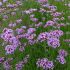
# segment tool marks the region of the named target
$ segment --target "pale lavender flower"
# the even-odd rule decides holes
[[[37,40],[42,42],[43,41],[47,40],[48,38],[48,32],[42,32],[44,33],[40,33],[38,36]]]
[[[21,26],[21,28],[26,29],[28,27],[25,26]]]
[[[16,15],[16,12],[11,12],[11,15],[14,16]]]
[[[40,8],[39,12],[43,13],[47,11],[46,10],[42,8]]]
[[[3,19],[8,19],[8,17],[9,16],[5,15],[4,14]]]
[[[61,16],[62,13],[58,12],[53,13],[51,15],[55,17]]]
[[[34,8],[30,8],[29,11],[32,13],[37,11],[38,10]]]
[[[29,16],[31,17],[29,18],[34,18],[35,15],[33,14]]]
[[[12,27],[13,27],[13,24],[11,23],[7,26]]]
[[[4,57],[0,57],[0,63],[3,63],[4,59]]]
[[[37,28],[41,26],[42,26],[42,22],[37,23],[39,24],[35,24],[35,28],[36,26]]]
[[[2,4],[4,3],[0,2],[0,6],[4,5]]]
[[[31,34],[35,32],[37,30],[34,28],[29,28],[27,31],[28,34]]]
[[[43,7],[47,7],[48,8],[50,6],[48,2],[47,4],[42,5]]]
[[[52,6],[48,6],[48,8],[52,11],[56,11],[57,9],[57,7],[53,5]]]
[[[52,26],[56,23],[53,21],[49,20],[49,22],[48,20],[44,26],[44,27],[51,26]]]
[[[24,35],[26,34],[20,34],[22,35],[17,35],[16,38],[18,39],[27,37]]]
[[[18,19],[17,21],[16,19],[16,23],[18,23],[18,24],[22,22],[22,19]]]
[[[55,21],[59,21],[60,19],[56,17],[55,16],[52,20],[55,22]]]
[[[16,70],[22,70],[22,68],[24,65],[23,66],[23,61],[22,61],[17,64],[16,65]]]
[[[43,3],[48,2],[48,0],[38,0],[39,3]]]
[[[55,31],[50,31],[48,34],[49,38],[58,38],[64,34],[62,30],[53,30]]]
[[[11,67],[8,61],[6,61],[8,60],[4,61],[3,66],[5,70],[10,70],[11,68]]]
[[[61,16],[62,13],[58,12],[53,13],[50,15],[53,15],[55,17]]]
[[[16,1],[16,4],[19,5],[21,4],[21,1]]]
[[[54,48],[56,48],[60,46],[60,42],[59,39],[55,38],[50,38],[47,40],[48,46],[50,46]]]
[[[14,8],[14,5],[9,3],[7,6],[7,7],[12,8]]]
[[[16,30],[17,34],[21,34],[25,31],[21,28],[17,28]]]
[[[31,46],[32,45],[36,43],[36,40],[28,40],[28,42]]]
[[[39,20],[36,18],[31,18],[30,17],[31,21],[36,22]]]
[[[44,69],[53,69],[54,66],[53,61],[50,61],[46,58],[41,58],[43,59],[38,59],[37,63],[36,63],[38,67],[42,67]]]
[[[14,53],[15,50],[14,45],[7,45],[5,48],[7,54],[11,54]]]
[[[32,13],[28,10],[23,11],[27,14],[31,14]]]
[[[3,0],[3,3],[7,2],[7,0]]]
[[[25,37],[27,38],[25,39],[32,40],[36,37],[36,34],[31,34],[29,35],[28,33]]]
[[[60,49],[58,52],[60,56],[66,57],[68,55],[67,51],[63,50],[64,49]]]
[[[16,23],[13,23],[13,27],[17,26],[16,25]]]
[[[7,41],[8,42],[10,38],[14,36],[13,31],[12,29],[4,28],[2,35],[1,33],[1,38],[5,40],[3,41]]]
[[[62,56],[58,55],[56,59],[62,64],[65,64],[66,62],[65,58]]]
[[[20,43],[19,41],[16,37],[13,37],[9,39],[9,42],[13,45],[14,45],[16,49],[17,45],[18,47]]]

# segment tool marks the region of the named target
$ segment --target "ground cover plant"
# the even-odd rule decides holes
[[[70,1],[68,0],[0,0],[0,70],[70,70]]]

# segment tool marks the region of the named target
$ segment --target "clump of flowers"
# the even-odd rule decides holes
[[[13,59],[14,58],[9,58],[3,62],[3,66],[5,70],[10,70],[12,67],[10,63]]]
[[[5,56],[6,57],[0,57],[0,63],[3,64],[4,69],[7,70],[11,70],[11,69],[13,70],[13,68],[10,61],[12,60],[12,59],[7,58],[9,57],[13,57],[13,61],[14,60],[18,58],[19,62],[14,61],[16,62],[15,66],[15,70],[22,70],[25,65],[28,61],[29,57],[35,56],[36,58],[36,55],[34,55],[35,52],[41,54],[39,53],[44,51],[47,55],[45,57],[39,58],[38,59],[36,63],[36,64],[38,68],[40,67],[44,70],[53,70],[56,65],[57,61],[62,64],[65,64],[66,63],[66,59],[64,58],[66,58],[68,54],[66,50],[60,49],[61,47],[61,43],[60,38],[65,34],[64,31],[61,30],[61,27],[66,26],[63,22],[62,24],[61,21],[65,20],[64,13],[60,12],[57,11],[57,7],[53,5],[50,5],[50,3],[48,3],[48,0],[36,0],[35,2],[39,4],[40,7],[38,8],[28,8],[24,10],[23,11],[23,6],[21,1],[18,1],[20,0],[13,2],[15,3],[8,3],[8,0],[3,0],[3,2],[0,2],[0,7],[1,7],[5,9],[0,9],[0,13],[3,13],[1,12],[7,10],[8,7],[9,11],[7,11],[7,14],[2,15],[2,19],[3,18],[0,22],[1,24],[2,22],[1,26],[5,21],[6,22],[8,23],[6,27],[5,26],[4,28],[3,25],[1,29],[3,30],[1,34],[0,33],[0,37],[3,41],[3,44],[2,45],[5,51],[6,51]],[[55,59],[51,59],[50,61],[51,55],[51,51],[52,53],[51,48],[54,51],[58,49],[59,47],[59,51],[55,51],[58,52],[58,55],[54,54],[56,57]],[[40,49],[44,50],[42,51],[38,51],[37,47],[41,46],[44,46],[45,47],[40,47]],[[25,53],[29,53],[31,55],[26,55],[25,59],[23,56],[24,55],[27,54]],[[2,5],[6,3],[6,8],[4,8],[5,6]],[[28,0],[24,1],[24,3],[27,2],[28,4]],[[64,40],[69,42],[70,40],[66,39],[68,40]],[[24,59],[22,59],[22,56],[24,58]],[[21,58],[22,60],[20,60],[19,59]],[[69,15],[68,18],[70,18]],[[32,6],[31,4],[30,7]],[[33,0],[32,1],[33,3]],[[12,56],[9,56],[10,55]],[[53,55],[52,56],[53,58]],[[6,58],[8,59],[5,59]]]
[[[38,0],[39,3],[43,3],[48,2],[48,0]]]
[[[27,34],[31,34],[35,32],[37,30],[34,28],[30,28],[27,30]]]
[[[4,28],[2,35],[1,33],[1,38],[5,40],[3,41],[7,41],[8,42],[10,38],[14,36],[13,31],[12,29]]]
[[[9,54],[13,53],[18,46],[19,44],[19,40],[15,37],[14,32],[12,29],[5,28],[3,31],[3,34],[1,34],[1,38],[5,40],[3,41],[5,41],[11,45],[7,45],[5,48],[7,54]]]
[[[4,60],[4,57],[0,57],[0,62],[1,64]]]
[[[55,22],[50,20],[47,22],[46,23],[44,27],[51,26],[52,26],[56,23]]]
[[[56,59],[62,64],[65,64],[66,62],[65,58],[63,57],[66,57],[68,55],[67,51],[66,51],[62,49],[60,49],[58,53],[59,53],[59,54]]]
[[[13,45],[7,45],[5,48],[7,54],[12,54],[15,50],[16,47]]]
[[[36,63],[38,67],[42,67],[44,69],[53,69],[54,67],[53,61],[50,61],[46,58],[42,58],[44,59],[38,59],[37,63]]]
[[[54,48],[59,47],[60,46],[60,42],[59,39],[55,38],[51,38],[47,41],[48,45],[49,46],[50,46]]]
[[[55,30],[50,32],[49,33],[49,37],[52,38],[59,38],[64,34],[62,30]]]
[[[37,39],[39,40],[37,41],[42,41],[40,42],[47,40],[48,38],[48,32],[44,32],[39,34]]]
[[[58,52],[60,56],[66,57],[68,55],[67,51],[63,50],[64,49],[60,49]]]

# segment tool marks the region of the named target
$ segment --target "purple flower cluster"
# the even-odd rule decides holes
[[[16,23],[14,23],[10,22],[8,26],[11,28],[15,27],[16,25]]]
[[[15,46],[13,45],[7,45],[5,48],[7,54],[12,54],[15,50]]]
[[[54,48],[56,48],[60,46],[60,44],[59,37],[63,35],[63,31],[59,30],[56,30],[49,32],[48,36],[48,40],[47,41],[48,45]]]
[[[50,46],[54,48],[56,48],[60,46],[60,44],[59,39],[55,38],[49,38],[48,42],[47,40],[48,46]]]
[[[29,10],[25,10],[24,13],[29,14],[33,13],[34,12],[38,10],[36,9],[34,9],[30,8]]]
[[[10,68],[10,66],[8,62],[6,61],[3,63],[4,67],[5,70],[9,70]]]
[[[64,49],[60,49],[58,52],[60,56],[66,57],[68,55],[67,51],[63,50]]]
[[[4,41],[3,43],[5,47],[6,54],[13,54],[18,46],[19,50],[19,51],[23,53],[23,52],[25,49],[25,47],[32,45],[33,45],[37,44],[37,46],[39,42],[42,43],[40,42],[46,41],[47,45],[53,48],[58,48],[60,45],[60,37],[64,34],[62,30],[60,30],[61,25],[62,26],[65,26],[65,24],[60,22],[58,24],[58,21],[63,21],[65,19],[62,15],[63,13],[57,11],[57,7],[53,5],[50,5],[48,2],[48,0],[38,0],[36,1],[40,3],[37,4],[40,4],[40,8],[32,8],[25,10],[23,10],[21,9],[23,6],[20,8],[21,7],[18,7],[22,5],[22,2],[19,0],[15,2],[14,3],[14,4],[9,3],[8,4],[7,0],[3,0],[3,3],[1,2],[0,3],[1,8],[4,5],[2,4],[6,2],[7,2],[6,8],[7,7],[9,9],[10,9],[8,13],[9,14],[11,14],[9,15],[5,14],[4,16],[3,14],[3,21],[7,21],[9,22],[8,27],[3,29],[3,31],[1,35],[1,37]],[[46,70],[50,70],[54,68],[54,63],[53,61],[55,60],[51,61],[45,57],[46,58],[38,59],[38,60],[36,64],[37,64],[37,66],[42,68]],[[62,64],[65,64],[66,62],[65,57],[69,54],[64,50],[62,49],[58,51],[58,55],[59,54],[56,59],[58,61]],[[27,56],[22,60],[18,62],[17,63],[15,66],[15,70],[22,70],[24,66],[28,61],[29,57],[29,55],[25,55]],[[4,57],[0,57],[0,63],[2,63],[4,67],[5,70],[11,70],[11,66],[12,67],[9,60],[7,60],[5,61]],[[45,29],[49,27],[51,27],[53,28],[49,30],[51,31],[46,31]],[[52,19],[47,20],[48,17],[49,19],[49,13],[50,15],[50,16]],[[13,17],[13,21],[12,18],[11,20],[7,20],[11,17],[9,16]],[[40,30],[39,35],[37,32],[39,28]],[[25,18],[23,18],[23,16],[28,17],[27,19]],[[49,48],[48,46],[48,51],[52,51]],[[40,28],[40,27],[44,29],[42,31]],[[47,48],[44,48],[44,52],[46,49]],[[17,13],[21,13],[21,16],[19,14]],[[29,20],[30,22],[28,26],[28,24]],[[70,41],[70,40],[64,40],[66,41]],[[20,17],[17,18],[17,16],[20,16]],[[2,12],[1,10],[0,8],[0,12]],[[70,18],[69,16],[68,18]],[[43,31],[45,32],[42,32]],[[4,44],[5,43],[7,44]]]
[[[47,7],[49,8],[49,9],[54,12],[55,11],[57,10],[57,7],[53,5]]]
[[[44,33],[40,33],[38,36],[37,40],[41,42],[47,40],[48,38],[48,32],[42,32]]]
[[[58,17],[63,13],[57,12],[50,14],[55,17]]]
[[[51,26],[52,26],[56,23],[55,22],[50,20],[47,22],[46,23],[44,27]]]
[[[17,19],[16,22],[18,24],[20,24],[22,21],[22,19]]]
[[[18,46],[20,44],[18,39],[14,36],[14,33],[12,29],[5,28],[3,31],[3,34],[1,36],[2,39],[5,39],[3,40],[7,42],[11,44],[9,46],[8,44],[5,48],[7,54],[10,54],[14,52]]]
[[[12,58],[8,58],[7,60],[3,62],[3,66],[5,70],[10,70],[12,67],[10,63],[13,59]]]
[[[22,5],[21,1],[16,1],[16,3],[14,4],[10,4],[12,3],[7,4],[7,7],[10,8],[14,8]]]
[[[3,3],[7,2],[7,0],[3,0]]]
[[[43,3],[48,2],[48,0],[38,0],[39,3]]]
[[[66,62],[65,58],[63,56],[59,56],[59,54],[56,59],[62,64],[65,64]]]
[[[17,34],[21,34],[25,31],[21,28],[17,28],[16,30]]]
[[[58,38],[64,34],[62,30],[55,30],[50,32],[49,33],[49,37],[52,38]]]
[[[0,57],[0,62],[1,64],[4,60],[4,57]]]
[[[8,42],[10,38],[14,36],[13,31],[12,29],[4,28],[2,35],[1,33],[1,38],[5,40],[3,41],[7,41]]]
[[[65,58],[63,57],[66,57],[68,53],[66,53],[68,52],[62,49],[60,50],[59,50],[58,54],[59,52],[59,54],[56,59],[62,64],[65,64],[66,62]]]
[[[34,17],[30,18],[32,20],[30,21],[36,22],[39,20],[36,18],[32,18]]]
[[[59,37],[63,35],[63,31],[59,30],[55,30],[53,31],[40,33],[38,36],[37,40],[41,42],[43,41],[47,41],[49,47],[50,46],[54,48],[61,46],[60,45]]]
[[[53,61],[50,61],[46,58],[41,58],[43,59],[38,59],[37,63],[36,63],[38,67],[42,67],[44,69],[53,69],[54,67]]]
[[[26,33],[25,36],[26,39],[29,40],[33,40],[36,35],[37,34],[30,34]]]
[[[42,22],[37,23],[39,24],[35,24],[36,29],[37,28],[41,26],[42,26]]]
[[[35,32],[37,30],[34,28],[30,28],[27,30],[27,34],[31,34]]]

